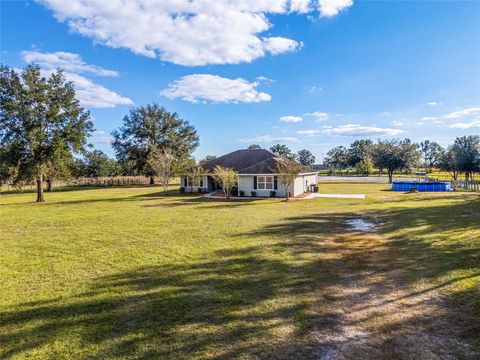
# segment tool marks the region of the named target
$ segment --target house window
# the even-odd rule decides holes
[[[259,176],[258,179],[257,188],[260,190],[270,190],[274,188],[273,183],[274,181],[273,176]]]
[[[191,177],[187,177],[187,186],[190,187],[203,187],[203,179],[196,179],[196,181]]]

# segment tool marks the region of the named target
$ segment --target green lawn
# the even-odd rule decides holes
[[[0,358],[64,359],[121,358],[337,358],[356,354],[355,358],[475,358],[480,350],[480,194],[460,192],[407,194],[388,191],[388,185],[329,182],[320,184],[321,193],[365,193],[366,199],[320,199],[286,202],[278,200],[237,201],[209,200],[190,195],[180,195],[174,191],[167,197],[162,196],[159,187],[95,188],[46,193],[46,204],[35,204],[33,193],[0,195]],[[367,233],[352,230],[345,221],[358,218],[373,222],[377,228]]]

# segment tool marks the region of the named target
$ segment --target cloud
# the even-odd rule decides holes
[[[271,101],[271,96],[264,92],[258,92],[255,88],[259,85],[259,81],[249,82],[243,78],[231,79],[209,74],[193,74],[182,77],[170,83],[167,88],[160,91],[161,95],[171,99],[178,98],[194,103],[202,102],[225,103],[236,103],[240,102],[249,103]]]
[[[302,130],[296,131],[297,134],[302,135],[309,136],[313,136],[321,132],[319,130],[309,129],[307,130]]]
[[[331,17],[336,15],[341,11],[353,5],[353,0],[318,0],[318,9],[322,17]]]
[[[132,100],[104,87],[104,86],[95,83],[81,75],[64,72],[65,79],[74,83],[76,97],[83,106],[94,108],[112,108],[118,105],[132,105],[133,101]]]
[[[382,128],[375,126],[364,126],[357,124],[347,124],[345,125],[341,125],[337,127],[333,127],[329,129],[324,130],[323,132],[328,135],[341,136],[393,136],[398,135],[404,133],[404,131],[399,129],[389,128]]]
[[[445,117],[446,118],[450,119],[463,117],[466,116],[480,114],[480,107],[470,107],[472,108],[467,108],[453,112],[447,114]]]
[[[308,91],[308,93],[312,94],[322,90],[322,88],[320,87],[315,86],[311,86]]]
[[[64,75],[66,80],[74,83],[76,97],[82,106],[93,108],[112,108],[118,105],[132,105],[133,101],[101,85],[94,82],[79,73],[91,73],[101,76],[118,76],[118,72],[104,69],[94,65],[90,65],[84,62],[81,57],[77,54],[65,52],[44,53],[33,51],[22,51],[21,53],[24,61],[28,63],[34,62],[40,65],[42,76],[48,77],[59,67],[69,71],[64,71]]]
[[[112,142],[113,138],[113,137],[106,133],[106,132],[99,130],[92,132],[91,138],[90,138],[93,143],[98,144],[109,144]]]
[[[72,31],[92,39],[96,42],[114,48],[126,48],[138,54],[186,66],[197,66],[211,64],[234,64],[252,61],[270,54],[275,55],[296,50],[302,46],[301,41],[282,37],[265,35],[273,26],[267,16],[318,11],[320,16],[329,17],[352,5],[352,0],[292,0],[251,1],[239,0],[222,1],[202,0],[189,1],[143,0],[129,1],[123,0],[97,1],[75,0],[38,0],[53,12],[58,21],[65,22]]]
[[[300,140],[294,137],[277,137],[269,135],[259,135],[255,137],[250,139],[243,139],[237,140],[244,143],[264,143],[281,142],[279,143],[286,142],[299,142]]]
[[[480,128],[480,119],[478,119],[471,122],[461,122],[455,123],[449,126],[451,128],[467,129],[472,128]]]
[[[301,118],[303,117],[290,115],[288,116],[283,116],[278,119],[282,122],[291,123],[295,123],[300,122],[304,119]]]
[[[442,105],[441,104],[441,103],[434,101],[430,101],[432,102],[428,102],[427,105],[432,106]]]
[[[117,71],[107,70],[101,67],[94,65],[90,65],[84,62],[81,56],[78,54],[67,52],[62,52],[44,53],[36,51],[22,51],[21,54],[25,62],[38,64],[42,68],[48,70],[54,70],[60,67],[65,71],[79,73],[91,73],[98,76],[115,77],[119,75]]]
[[[329,115],[327,113],[321,112],[315,111],[317,112],[307,113],[303,114],[303,116],[308,116],[314,118],[314,119],[316,122],[320,122],[325,121],[329,119]]]
[[[392,125],[397,126],[405,126],[405,122],[403,121],[394,120],[393,122],[392,120]]]

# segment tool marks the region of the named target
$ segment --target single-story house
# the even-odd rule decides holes
[[[253,196],[252,192],[258,196],[270,196],[271,191],[275,191],[277,197],[282,197],[286,196],[286,189],[278,179],[278,175],[275,171],[277,161],[282,160],[280,157],[265,149],[247,149],[243,150],[238,150],[209,161],[202,165],[204,172],[203,176],[195,179],[189,176],[181,176],[181,186],[187,192],[196,192],[199,188],[206,192],[210,192],[221,188],[213,176],[214,167],[218,165],[227,168],[233,169],[238,175],[237,188],[239,193],[243,192],[244,196]],[[293,186],[288,190],[292,196],[297,196],[305,192],[310,191],[313,185],[317,185],[318,179],[317,172],[309,167],[304,166],[294,182]]]

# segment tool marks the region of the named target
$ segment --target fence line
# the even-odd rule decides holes
[[[455,180],[457,181],[452,181],[453,188],[458,187],[471,191],[480,192],[480,181],[476,180]]]

